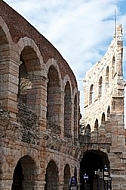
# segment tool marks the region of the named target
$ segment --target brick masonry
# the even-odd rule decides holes
[[[68,64],[61,55],[49,41],[43,36],[20,15],[5,3],[0,1],[0,24],[0,190],[21,189],[29,190],[50,189],[60,190],[63,189],[68,189],[70,176],[74,174],[75,168],[77,169],[78,179],[79,177],[79,161],[80,147],[78,142],[77,144],[79,125],[79,93],[75,76]]]
[[[54,46],[21,16],[4,2],[0,1],[0,30],[0,190],[16,190],[14,189],[35,190],[43,189],[50,190],[68,190],[70,176],[76,173],[78,180],[78,186],[80,186],[80,180],[83,168],[86,164],[83,160],[85,161],[87,155],[90,161],[89,165],[95,162],[89,155],[97,155],[97,158],[101,160],[102,165],[108,165],[109,173],[112,178],[112,189],[117,190],[126,189],[126,171],[125,167],[126,159],[125,140],[124,117],[124,87],[125,83],[123,78],[122,59],[123,52],[122,29],[122,25],[117,25],[116,32],[110,45],[106,53],[100,61],[95,64],[91,70],[87,72],[84,82],[84,90],[85,94],[84,101],[84,117],[80,126],[79,125],[80,116],[79,101],[79,93],[75,76],[68,64]],[[96,180],[94,180],[94,190],[96,190]]]

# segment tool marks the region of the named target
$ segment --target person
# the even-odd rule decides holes
[[[70,190],[77,190],[77,179],[75,175],[71,177],[70,180],[69,184]]]

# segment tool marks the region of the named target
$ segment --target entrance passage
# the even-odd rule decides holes
[[[35,185],[35,181],[37,181],[37,175],[35,175],[36,171],[36,165],[34,161],[31,157],[26,155],[27,156],[22,157],[18,162],[16,166],[14,171],[13,178],[12,190],[30,190],[34,189]]]
[[[46,182],[45,186],[45,190],[58,190],[58,169],[56,163],[54,161],[50,161],[47,167],[46,172],[46,176],[45,180]]]
[[[21,163],[19,160],[15,169],[13,179],[12,190],[22,190],[23,188],[23,176]]]
[[[64,185],[63,190],[68,190],[69,188],[70,172],[70,168],[68,164],[67,163],[64,169]]]
[[[91,151],[86,151],[84,154],[80,164],[80,181],[81,185],[80,190],[99,190],[97,189],[103,190],[105,185],[103,179],[104,168],[105,169],[107,169],[109,171],[110,166],[107,155],[104,152],[96,150],[89,150]]]

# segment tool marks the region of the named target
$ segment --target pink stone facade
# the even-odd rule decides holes
[[[122,28],[121,24],[116,26],[116,33],[106,53],[100,61],[99,61],[88,71],[84,80],[84,117],[79,125],[80,118],[79,93],[76,78],[73,72],[67,63],[55,47],[20,15],[5,3],[0,1],[0,32],[0,190],[69,190],[69,180],[72,175],[77,176],[78,182],[78,190],[83,190],[85,186],[91,190],[109,190],[119,190],[126,189],[126,156],[124,118],[124,88],[125,84],[123,76],[123,51]],[[87,182],[82,178],[87,175]]]
[[[19,190],[23,189],[27,190],[52,189],[59,190],[68,189],[70,176],[73,175],[76,169],[79,179],[79,153],[80,149],[77,142],[79,126],[79,93],[75,76],[68,64],[50,42],[49,42],[33,27],[22,17],[1,0],[0,3],[0,26],[0,190]]]

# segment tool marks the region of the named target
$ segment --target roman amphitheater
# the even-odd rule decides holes
[[[70,177],[74,175],[77,179],[77,190],[126,190],[126,155],[124,117],[124,92],[125,82],[123,76],[123,51],[122,28],[121,24],[116,26],[116,32],[106,53],[87,73],[84,80],[84,118],[81,118],[80,107],[80,94],[77,83],[76,77],[69,65],[55,47],[26,20],[2,0],[0,2],[0,190],[68,190]]]

